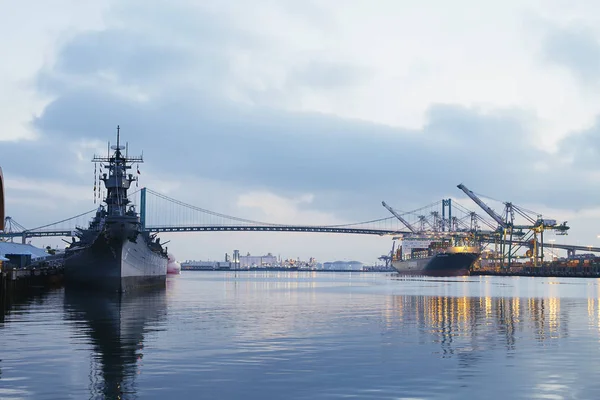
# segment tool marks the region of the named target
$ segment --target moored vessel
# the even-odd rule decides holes
[[[120,145],[120,130],[117,126],[117,145],[109,148],[115,152],[104,157],[94,156],[92,162],[99,163],[101,167],[108,168],[108,172],[100,175],[99,180],[103,182],[107,193],[103,203],[98,209],[95,216],[86,229],[79,228],[65,252],[65,280],[67,284],[92,287],[112,291],[122,292],[144,287],[165,286],[168,259],[167,252],[156,236],[143,230],[139,215],[127,196],[127,192],[133,182],[137,181],[137,177],[128,172],[134,163],[143,163],[143,157],[130,157],[125,151],[126,147]]]
[[[391,263],[399,274],[404,275],[447,276],[469,276],[473,264],[479,259],[481,252],[479,247],[469,242],[465,237],[449,236],[427,237],[428,236],[403,238],[397,250],[393,253]]]

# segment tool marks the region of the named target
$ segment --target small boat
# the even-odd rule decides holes
[[[177,275],[181,273],[181,266],[172,253],[169,253],[168,256],[167,270],[167,274],[172,275]]]

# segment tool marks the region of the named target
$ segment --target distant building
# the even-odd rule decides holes
[[[233,258],[231,261],[233,262],[234,266],[235,269],[239,269],[240,257],[239,250],[235,249],[234,251],[233,249]]]
[[[248,253],[246,256],[239,256],[239,267],[243,269],[245,268],[256,267],[273,266],[278,264],[277,257],[269,253],[263,256],[253,256]]]
[[[322,264],[324,270],[340,270],[361,271],[363,268],[363,263],[356,261],[335,261],[333,262],[326,262]]]

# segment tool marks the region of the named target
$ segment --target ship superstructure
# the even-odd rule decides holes
[[[109,169],[99,177],[106,189],[106,196],[86,230],[79,228],[69,247],[65,250],[65,278],[68,283],[92,286],[112,291],[126,291],[140,287],[157,286],[164,286],[167,272],[167,252],[161,245],[158,238],[142,230],[139,215],[128,197],[127,192],[133,182],[137,182],[137,177],[130,173],[133,164],[143,163],[143,157],[129,157],[125,146],[120,145],[120,128],[117,126],[117,144],[109,148],[109,152],[106,157],[96,156],[91,161]]]

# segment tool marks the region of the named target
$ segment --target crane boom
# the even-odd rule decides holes
[[[383,201],[382,200],[382,205],[393,215],[399,220],[413,233],[417,233],[418,231],[409,223],[392,208]]]
[[[462,184],[456,185],[460,189],[480,207],[492,218],[503,228],[507,228],[507,223],[492,209],[488,206],[471,191]]]

